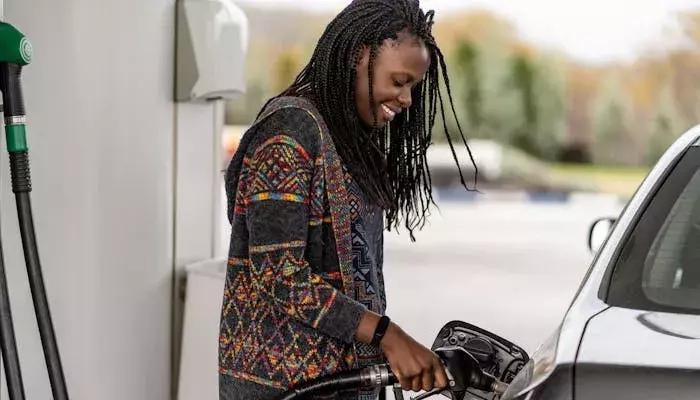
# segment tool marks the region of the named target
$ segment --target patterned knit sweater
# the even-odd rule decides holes
[[[274,100],[244,136],[227,171],[227,191],[232,232],[221,319],[219,362],[221,399],[273,399],[285,390],[305,381],[344,370],[383,361],[379,349],[354,341],[355,331],[366,308],[382,314],[387,306],[382,273],[383,213],[368,203],[359,187],[343,167],[320,115],[308,101],[290,97]],[[376,398],[376,392],[362,393],[352,391],[334,395],[330,398]]]

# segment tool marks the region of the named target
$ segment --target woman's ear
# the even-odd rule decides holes
[[[370,48],[364,45],[360,48],[359,52],[359,56],[357,64],[355,67],[360,68],[366,69],[368,67],[370,55]]]

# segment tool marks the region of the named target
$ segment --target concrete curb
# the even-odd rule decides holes
[[[619,206],[624,206],[629,199],[625,197],[621,197],[616,195],[580,192],[546,192],[524,191],[492,190],[485,190],[480,193],[471,191],[467,191],[463,188],[443,188],[441,189],[434,189],[434,196],[437,202],[452,203],[498,202],[517,203],[568,204],[572,205],[611,204]]]

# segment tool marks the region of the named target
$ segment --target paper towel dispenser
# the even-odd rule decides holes
[[[246,80],[246,60],[248,44],[248,21],[243,11],[230,0],[177,0],[177,14],[176,33],[177,39],[175,96],[177,101],[202,101],[234,98],[245,92]]]

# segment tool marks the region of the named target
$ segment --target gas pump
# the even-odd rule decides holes
[[[30,193],[32,189],[26,132],[26,115],[22,91],[21,76],[23,67],[29,65],[32,59],[32,44],[19,30],[7,23],[0,22],[0,90],[2,94],[7,148],[9,153],[12,188],[15,195],[24,255],[33,302],[45,359],[54,399],[68,399],[66,386],[43,279],[34,229]],[[0,245],[0,343],[6,374],[9,395],[11,400],[23,400],[25,396],[16,343],[1,244]]]
[[[149,64],[150,71],[158,71],[143,81],[143,88],[129,82],[128,89],[146,97],[145,104],[158,108],[160,114],[156,116],[141,114],[155,134],[149,142],[173,149],[173,155],[161,148],[152,151],[158,160],[144,165],[148,179],[133,185],[119,184],[121,188],[145,187],[147,182],[158,182],[159,186],[148,190],[166,201],[162,208],[173,207],[173,213],[162,212],[145,239],[155,241],[153,248],[140,249],[130,256],[136,263],[157,262],[158,272],[149,274],[147,283],[125,282],[127,278],[139,279],[133,268],[119,276],[126,292],[152,295],[160,300],[165,299],[163,280],[173,271],[172,304],[159,303],[148,307],[161,316],[171,310],[172,322],[167,333],[171,333],[172,392],[194,390],[203,382],[217,381],[217,370],[201,367],[216,350],[217,320],[215,315],[202,329],[194,320],[199,310],[185,314],[184,306],[196,306],[205,293],[196,293],[196,277],[188,283],[181,281],[192,263],[210,260],[219,247],[217,232],[225,222],[216,212],[221,191],[220,157],[223,101],[240,95],[245,89],[245,59],[248,40],[246,17],[233,0],[180,0],[156,6],[143,6],[144,2],[108,7],[112,11],[141,11],[161,17],[175,10],[177,17],[175,33],[169,25],[145,28],[122,39],[122,32],[103,26],[89,18],[80,18],[80,26],[69,25],[75,22],[59,14],[55,19],[55,33],[41,25],[39,17],[25,17],[26,30],[31,29],[38,45],[43,37],[49,45],[59,42],[67,47],[91,44],[93,39],[73,32],[90,32],[93,28],[106,40],[139,40],[138,51],[124,48],[125,57],[134,57],[141,51],[161,51],[161,46],[173,39],[176,46],[174,65],[159,58]],[[54,399],[68,399],[64,373],[45,290],[59,292],[75,282],[49,281],[46,290],[37,248],[30,196],[32,189],[28,151],[27,126],[22,89],[22,70],[32,62],[32,45],[18,29],[7,22],[0,25],[0,91],[3,95],[5,128],[11,168],[12,188],[16,202],[24,254],[44,358]],[[0,245],[0,342],[10,400],[23,400],[33,392],[33,371],[22,348],[23,339],[18,298],[11,309],[5,264],[13,286],[14,261],[6,264],[12,255],[8,235],[5,231],[5,255]],[[77,218],[89,225],[81,238],[97,237],[89,243],[102,246],[74,271],[87,271],[102,253],[137,242],[130,237],[112,244],[113,233],[97,223],[92,224],[90,210],[81,218],[79,210],[58,210],[62,216]],[[101,118],[114,122],[117,118],[96,108],[87,122],[80,114],[75,120],[84,123],[69,134],[77,138],[88,136],[87,127],[93,127]],[[39,124],[59,114],[68,115],[72,105],[63,103],[52,109],[41,104],[29,108]],[[93,95],[96,102],[108,99],[114,105],[132,105],[128,93],[117,93],[113,98],[105,91],[116,86],[109,76],[104,76],[105,89]],[[100,79],[98,68],[106,64],[84,57],[70,65],[78,64],[95,79]],[[100,393],[93,378],[101,375],[91,370],[86,382],[76,381],[78,392]],[[116,369],[126,370],[130,366],[127,357],[121,357],[115,366],[106,366],[104,375],[120,376]],[[30,10],[49,0],[13,1],[16,11]],[[134,388],[135,372],[127,371],[122,374],[132,379],[122,393],[154,392],[150,389]],[[72,0],[65,4],[81,16],[92,17],[92,10],[85,11],[80,1]],[[43,63],[35,66],[37,74],[50,77],[61,72]],[[66,79],[77,88],[90,90],[78,72]],[[119,212],[145,215],[156,207],[152,204]],[[114,171],[115,167],[101,160],[88,163],[103,172]],[[105,139],[86,145],[86,151],[99,151],[105,148]],[[88,315],[79,321],[86,324],[104,321],[109,317]],[[72,117],[56,121],[57,129],[71,130]],[[77,333],[83,337],[97,341],[101,331]],[[80,200],[92,195],[89,187],[70,198]],[[100,356],[86,361],[87,367],[99,368]],[[153,385],[162,391],[167,379],[161,375]],[[103,206],[95,208],[95,215],[114,203],[108,198]],[[173,83],[162,78],[174,66]],[[92,277],[77,277],[80,283],[93,284]],[[208,337],[200,342],[196,337],[197,331],[205,331]],[[221,297],[219,293],[212,309],[218,314]],[[148,340],[161,342],[169,337],[151,335]],[[152,324],[162,332],[165,317]],[[161,96],[165,89],[173,89],[171,99]],[[160,346],[158,361],[166,358],[164,346]],[[128,140],[121,137],[108,142],[121,145]],[[122,312],[129,307],[109,306],[111,310]],[[141,323],[146,319],[144,312],[134,318]],[[204,377],[190,371],[212,372]],[[96,134],[107,136],[110,126]],[[73,338],[67,337],[65,346],[70,347]],[[2,18],[3,0],[0,0],[0,22]],[[172,186],[159,183],[164,180],[172,181]],[[212,131],[212,136],[202,135],[202,131]],[[103,300],[89,299],[102,306]],[[116,399],[115,392],[104,396]],[[128,165],[129,173],[139,173]],[[200,390],[194,398],[204,398]],[[211,232],[211,239],[200,240]],[[57,88],[45,88],[54,93]]]

